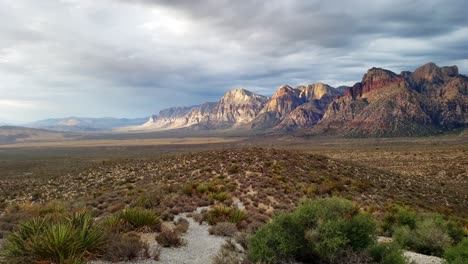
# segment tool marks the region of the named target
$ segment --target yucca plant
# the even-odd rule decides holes
[[[4,248],[3,254],[10,263],[31,263],[35,261],[46,261],[61,264],[66,264],[85,263],[85,256],[96,253],[103,244],[105,237],[103,232],[94,227],[94,222],[92,217],[86,212],[78,212],[61,218],[57,218],[48,216],[40,218],[34,218],[19,225],[17,229],[11,234],[7,238]]]
[[[35,236],[42,232],[47,226],[48,221],[49,223],[49,218],[47,217],[42,218],[36,217],[19,225],[17,229],[13,233],[8,236],[5,244],[4,245],[3,255],[11,258],[20,257],[31,256],[30,247],[29,248],[30,239]]]
[[[228,221],[232,223],[237,224],[246,219],[247,217],[247,215],[245,211],[243,210],[237,209],[239,208],[233,208],[235,209],[231,210],[230,215]]]
[[[150,227],[154,226],[159,223],[160,219],[158,215],[154,212],[150,210],[138,207],[134,207],[136,208],[128,208],[123,210],[119,215],[120,218],[131,225],[135,228]]]
[[[75,258],[82,250],[77,238],[78,234],[77,230],[73,228],[73,226],[68,223],[51,224],[44,232],[36,235],[30,239],[28,244],[35,259],[52,261],[56,263],[65,263],[66,259]]]
[[[113,233],[118,233],[126,229],[125,227],[126,223],[120,216],[120,214],[115,214],[105,218],[100,224],[100,226],[107,230],[108,230]]]

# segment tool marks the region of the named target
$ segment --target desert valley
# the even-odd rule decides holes
[[[83,249],[83,255],[66,252],[55,261],[66,263],[96,259],[111,261],[143,259],[141,263],[180,263],[183,253],[200,257],[195,263],[248,263],[249,259],[272,258],[273,262],[290,257],[255,250],[265,250],[256,236],[256,232],[268,232],[271,221],[293,210],[306,200],[327,202],[332,207],[347,201],[353,201],[352,207],[375,220],[373,236],[392,237],[406,250],[442,257],[445,249],[453,247],[466,236],[468,207],[468,135],[465,128],[468,123],[468,77],[458,74],[457,66],[441,67],[429,62],[412,72],[395,73],[372,67],[356,85],[339,89],[320,83],[297,87],[281,86],[272,97],[260,96],[241,88],[229,91],[216,103],[206,103],[196,106],[171,108],[133,125],[106,120],[111,126],[91,127],[102,120],[89,121],[81,119],[36,122],[37,128],[5,126],[1,128],[0,162],[2,169],[0,184],[1,203],[0,228],[6,250],[5,262],[17,261],[21,263],[44,258],[59,249],[40,249],[41,245],[30,244],[28,235],[16,232],[41,232],[35,228],[48,228],[43,219],[59,224],[66,220],[94,222],[79,223],[94,237],[85,237],[93,248]],[[341,263],[343,257],[356,259],[354,263],[374,263],[373,251],[390,250],[388,254],[397,254],[394,248],[370,249],[371,255],[341,251],[345,244],[332,250],[333,255],[319,257],[324,261]],[[419,239],[432,239],[435,231],[448,238],[446,242],[401,241],[402,232],[429,232]],[[191,232],[200,232],[201,240],[219,237],[207,251],[192,252],[200,243]],[[411,257],[420,263],[439,260],[422,255]],[[406,221],[414,221],[414,231],[404,229]],[[307,261],[311,256],[298,256],[296,261]],[[189,226],[201,225],[201,231],[194,231]],[[381,255],[394,261],[399,257]],[[364,222],[353,228],[364,228]],[[414,243],[426,243],[422,248]]]
[[[272,0],[268,1],[226,0],[52,0],[46,1],[0,0],[0,264],[454,264],[468,264],[468,15],[468,1],[348,0]]]

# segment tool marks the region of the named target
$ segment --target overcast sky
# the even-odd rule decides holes
[[[458,65],[461,73],[468,74],[468,0],[353,1],[273,0],[133,0],[0,0],[0,122],[23,122],[52,117],[83,116],[144,117],[168,107],[198,104],[207,101],[215,101],[227,90],[240,87],[269,96],[282,84],[296,85],[317,82],[324,82],[334,86],[358,82],[367,69],[374,66],[383,67],[394,71],[413,70],[419,65],[432,61],[440,65]]]

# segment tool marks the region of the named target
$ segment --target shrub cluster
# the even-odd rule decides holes
[[[128,208],[106,218],[100,222],[96,223],[90,213],[84,210],[70,213],[56,206],[47,206],[39,211],[39,215],[18,225],[6,239],[2,254],[10,263],[34,263],[38,262],[55,263],[84,263],[89,259],[99,256],[112,261],[128,260],[140,256],[147,255],[147,245],[140,241],[140,237],[136,233],[128,232],[135,230],[155,229],[160,222],[158,215],[152,211],[142,208]]]
[[[327,198],[311,201],[306,201],[294,211],[276,216],[273,221],[267,224],[250,237],[248,244],[248,258],[254,262],[273,263],[292,261],[331,263],[345,263],[347,257],[351,254],[366,256],[379,263],[406,263],[400,251],[394,248],[384,249],[375,246],[376,225],[370,216],[362,213],[350,201],[337,198]],[[390,258],[396,262],[388,262]],[[373,248],[374,255],[370,253]]]
[[[439,256],[443,256],[445,250],[461,241],[464,235],[463,229],[461,225],[451,220],[447,220],[437,214],[418,214],[408,209],[400,207],[395,207],[390,210],[384,220],[383,228],[392,235],[395,241],[403,247],[423,254]]]
[[[468,238],[464,238],[460,243],[454,246],[447,249],[444,254],[444,258],[445,258],[448,264],[463,264],[468,262]]]

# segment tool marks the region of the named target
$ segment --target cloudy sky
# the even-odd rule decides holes
[[[458,65],[461,73],[468,74],[468,0],[353,1],[275,0],[85,0],[0,0],[0,122],[25,122],[50,117],[85,116],[144,117],[170,106],[190,105],[215,100],[228,90],[237,87],[243,87],[261,94],[270,95],[282,84],[297,85],[321,81],[332,85],[351,84],[360,80],[364,72],[372,66],[384,67],[394,71],[412,70],[419,65],[432,61],[440,65]]]

